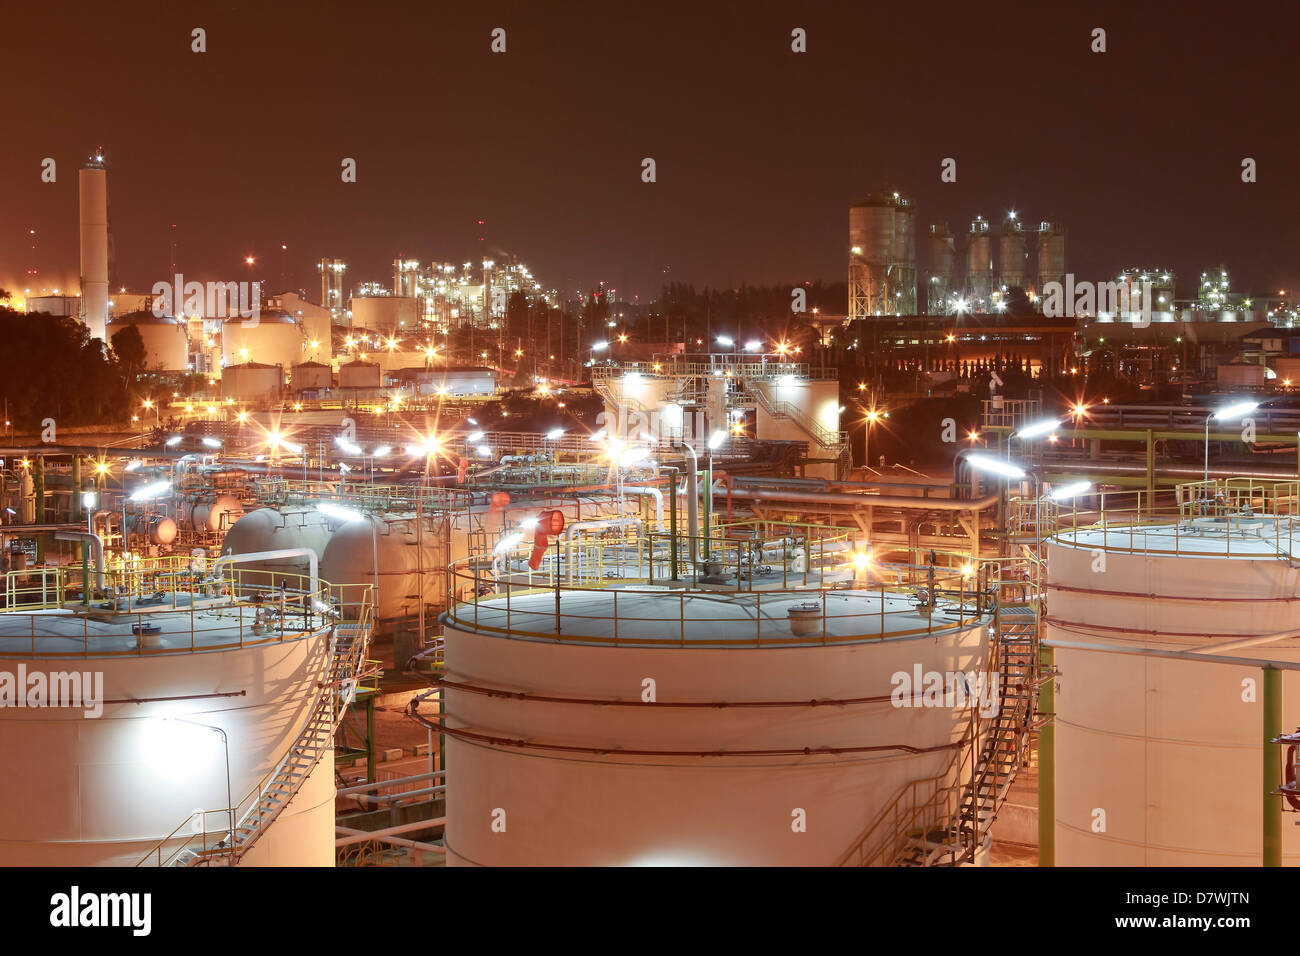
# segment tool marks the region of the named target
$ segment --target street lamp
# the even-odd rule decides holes
[[[1248,400],[1231,404],[1209,414],[1205,420],[1205,441],[1204,474],[1203,489],[1207,497],[1207,514],[1209,505],[1208,472],[1209,437],[1210,422],[1217,419],[1221,421],[1232,420],[1243,416],[1258,408],[1260,403],[1252,400]]]
[[[221,736],[225,753],[225,760],[230,844],[233,848],[235,837],[235,825],[233,797],[231,780],[228,736],[224,728],[178,717],[164,717],[163,720],[188,724],[214,732]]]
[[[869,470],[871,467],[870,462],[869,445],[871,428],[881,419],[882,415],[873,408],[867,412],[865,417],[866,433],[864,448],[864,453],[865,465]]]

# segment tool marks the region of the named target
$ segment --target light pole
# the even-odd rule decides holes
[[[688,560],[693,571],[697,571],[696,564],[696,538],[698,534],[698,456],[692,445],[686,442],[679,442],[673,447],[679,447],[689,453],[691,460],[691,467],[688,473],[687,488],[688,550]],[[676,541],[672,546],[676,549]],[[672,493],[676,494],[675,486]]]
[[[872,427],[876,424],[880,417],[880,415],[874,408],[867,412],[865,419],[866,426],[864,450],[864,462],[867,468],[871,469],[871,461],[869,451],[870,436]]]
[[[225,759],[229,828],[229,838],[232,849],[235,838],[235,822],[230,767],[228,736],[225,730],[220,727],[178,717],[169,717],[164,719],[188,724],[214,732],[221,736],[225,753]]]
[[[1205,433],[1204,465],[1203,484],[1202,489],[1206,497],[1206,514],[1210,511],[1210,497],[1208,485],[1208,466],[1210,431],[1210,424],[1213,419],[1222,421],[1235,419],[1247,414],[1259,407],[1259,403],[1252,400],[1248,400],[1232,404],[1212,412],[1206,416],[1204,427]]]

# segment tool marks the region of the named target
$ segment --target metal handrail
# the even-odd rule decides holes
[[[81,577],[80,568],[60,568],[58,581],[40,604],[28,603],[19,610],[0,613],[0,659],[11,657],[86,658],[187,654],[294,641],[316,632],[331,614],[331,586],[299,574],[261,571],[254,568],[226,567],[216,579],[190,570],[187,557],[181,562],[153,558],[124,570],[105,572],[107,598],[94,599],[89,605],[67,599],[70,580]],[[83,633],[42,633],[41,626],[71,618],[81,622]],[[91,622],[109,625],[135,623],[137,632],[93,633]],[[81,646],[75,650],[39,649],[37,641],[78,640]],[[95,640],[116,641],[133,638],[135,646],[119,650],[93,647]],[[181,614],[185,624],[152,633],[144,631],[147,624],[172,621]],[[26,573],[10,571],[6,578]],[[169,638],[176,646],[161,646]],[[213,621],[206,625],[199,617]]]
[[[332,626],[329,638],[329,679],[317,683],[318,693],[292,743],[271,771],[264,775],[233,807],[199,811],[204,822],[208,814],[219,814],[239,823],[216,832],[218,837],[210,846],[207,826],[164,853],[185,827],[192,826],[195,814],[190,815],[146,853],[135,865],[139,867],[155,860],[158,867],[171,865],[189,850],[191,862],[211,863],[221,858],[234,862],[251,848],[297,792],[319,760],[320,750],[315,751],[301,774],[285,775],[306,739],[314,737],[319,718],[325,713],[330,734],[336,730],[361,681],[372,674],[362,665],[367,661],[374,595],[371,585],[353,585],[344,587],[359,588],[362,596],[359,601],[346,603],[357,605],[356,617],[348,621],[359,636],[350,644],[348,655],[337,654],[337,625]],[[272,812],[262,812],[262,800],[272,783],[282,777],[288,787]],[[242,829],[249,834],[241,840],[238,835]],[[196,840],[201,844],[197,850],[192,848]]]

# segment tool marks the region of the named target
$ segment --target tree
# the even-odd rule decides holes
[[[145,368],[147,354],[143,339],[137,327],[131,323],[111,335],[111,346],[122,373],[125,387],[129,389],[130,385]]]

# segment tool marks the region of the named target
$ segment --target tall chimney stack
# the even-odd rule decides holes
[[[82,320],[89,330],[92,338],[105,339],[108,314],[108,240],[106,174],[101,147],[79,171],[80,236],[80,276]]]

